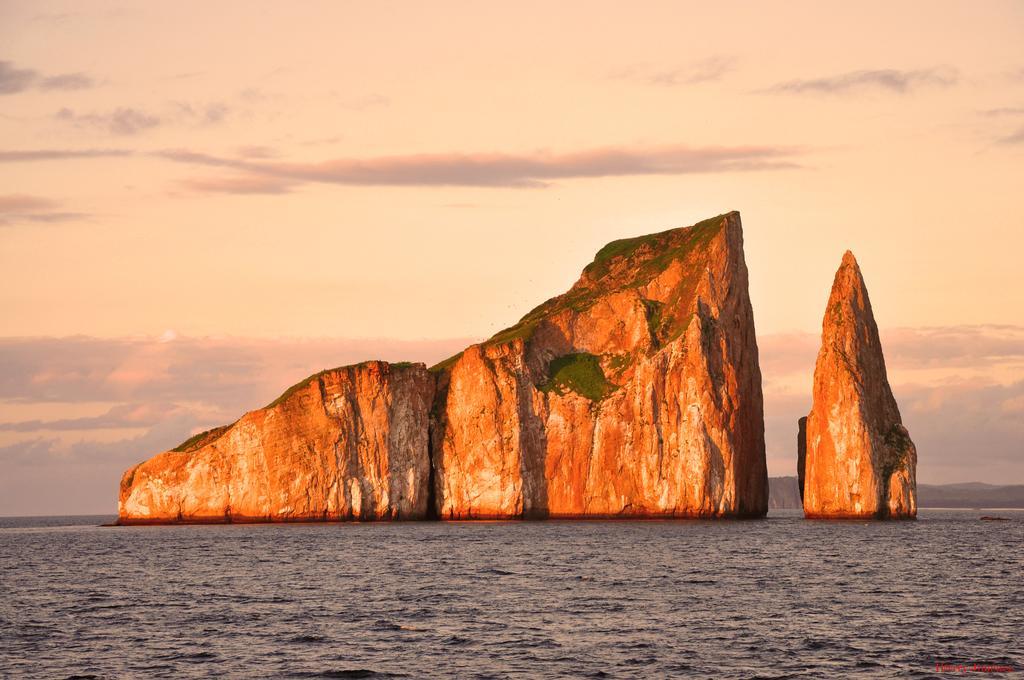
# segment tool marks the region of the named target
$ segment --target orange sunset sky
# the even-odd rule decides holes
[[[436,361],[511,324],[538,303],[568,288],[600,247],[610,240],[681,226],[734,209],[742,213],[764,378],[769,474],[795,475],[796,419],[810,407],[811,376],[825,300],[844,249],[854,250],[867,279],[897,399],[919,450],[919,482],[1024,483],[1024,4],[1019,2],[553,3],[0,2],[0,478],[0,515],[113,512],[120,471],[204,428],[234,420],[314,370],[374,357]]]

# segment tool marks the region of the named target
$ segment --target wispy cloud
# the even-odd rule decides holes
[[[1024,116],[1024,107],[998,107],[1000,108],[995,108],[978,111],[981,115],[989,117],[1005,117]]]
[[[959,73],[951,67],[941,66],[926,69],[908,70],[888,69],[860,70],[829,76],[807,79],[796,79],[778,83],[762,91],[766,93],[793,94],[842,94],[858,90],[873,89],[905,94],[923,87],[951,87],[959,81]]]
[[[270,176],[248,175],[203,179],[186,179],[178,182],[179,186],[187,190],[200,193],[218,193],[248,195],[253,194],[281,194],[288,193],[296,187],[297,183],[290,180]]]
[[[29,223],[53,223],[70,221],[87,218],[88,214],[58,210],[59,204],[52,200],[40,197],[22,194],[0,195],[0,226],[6,226]]]
[[[244,410],[259,407],[278,396],[288,385],[323,368],[374,359],[436,363],[477,340],[466,338],[431,340],[358,339],[344,338],[308,339],[195,338],[178,336],[170,332],[154,338],[29,337],[0,339],[0,401],[24,403],[56,402],[187,403],[205,402],[217,405],[237,415]]]
[[[634,81],[647,84],[670,87],[703,83],[717,81],[736,69],[736,59],[726,56],[713,56],[676,68],[667,69],[654,67],[647,65],[633,65],[615,71],[610,74],[612,78]]]
[[[249,194],[260,183],[243,181],[246,177],[276,178],[266,186],[274,192],[284,191],[289,186],[305,183],[392,186],[458,186],[534,188],[547,186],[551,180],[636,175],[666,175],[769,170],[797,167],[793,159],[798,153],[796,149],[764,146],[708,147],[663,146],[638,148],[608,147],[570,153],[539,152],[525,155],[494,153],[448,153],[366,158],[343,158],[311,163],[268,162],[215,156],[186,150],[169,150],[157,154],[166,159],[183,163],[230,169],[236,174],[206,182],[207,189],[242,190]],[[192,179],[194,188],[204,185]]]
[[[1003,137],[997,138],[996,144],[1010,146],[1024,144],[1024,126],[1015,131],[1015,132]]]
[[[35,87],[41,90],[75,90],[84,89],[94,86],[95,82],[91,77],[84,73],[80,72],[69,73],[46,76],[33,69],[15,67],[11,61],[0,61],[0,95],[19,93]]]
[[[17,432],[56,432],[107,429],[130,429],[147,428],[162,422],[178,418],[184,413],[190,413],[189,409],[173,403],[163,402],[116,404],[101,415],[73,418],[58,418],[47,420],[38,419],[8,422],[0,422],[0,431]]]
[[[0,163],[9,163],[43,161],[102,158],[109,157],[123,157],[132,155],[134,151],[123,149],[34,149],[30,150],[8,151],[0,151]]]
[[[55,118],[79,127],[87,127],[105,131],[114,135],[129,136],[160,125],[162,120],[156,116],[137,109],[126,107],[120,107],[105,113],[95,113],[79,114],[67,107],[61,109],[55,114]]]
[[[214,125],[222,122],[228,117],[229,107],[221,102],[215,102],[204,104],[196,104],[177,101],[171,103],[174,110],[174,118],[181,122],[203,125]]]
[[[280,152],[275,148],[263,145],[250,145],[238,147],[235,151],[238,156],[249,159],[268,159],[280,157]]]
[[[29,69],[22,69],[16,68],[10,61],[0,61],[0,95],[5,94],[14,94],[28,89],[33,84],[37,77],[37,73],[33,70]]]
[[[359,158],[339,158],[316,162],[289,162],[278,159],[275,151],[266,147],[247,147],[236,156],[222,156],[184,149],[148,152],[119,149],[72,149],[0,151],[0,163],[141,155],[179,163],[228,170],[226,176],[192,177],[179,184],[192,191],[249,194],[287,192],[306,183],[369,186],[441,186],[543,188],[555,180],[620,176],[671,175],[760,171],[797,168],[802,149],[762,145],[697,147],[670,145],[645,147],[606,147],[568,153],[538,152],[527,154],[485,153],[438,153]],[[129,113],[115,120],[78,116],[69,110],[64,116],[77,121],[86,120],[128,134],[150,123]]]
[[[62,90],[60,91],[87,89],[94,86],[95,82],[92,78],[85,74],[80,72],[63,74],[43,78],[39,83],[39,89],[44,90]]]

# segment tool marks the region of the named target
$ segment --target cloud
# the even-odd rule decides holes
[[[73,431],[99,429],[116,429],[148,427],[177,417],[183,413],[190,412],[187,408],[171,403],[136,403],[116,405],[98,416],[44,420],[39,419],[9,422],[0,422],[0,431],[20,432],[55,431]]]
[[[365,186],[446,186],[543,188],[558,179],[760,171],[799,168],[794,159],[802,152],[797,148],[755,145],[694,147],[681,145],[645,147],[605,147],[569,153],[538,152],[526,154],[482,153],[439,153],[360,158],[341,158],[315,162],[289,162],[278,159],[272,149],[250,146],[232,158],[184,149],[175,149],[138,153],[174,162],[228,170],[230,175],[183,179],[180,185],[194,191],[228,193],[285,193],[305,183]],[[64,108],[57,116],[78,124],[95,125],[115,133],[130,134],[160,122],[128,109],[114,117],[77,114]],[[0,151],[0,163],[132,155],[133,151],[113,149]]]
[[[395,361],[409,360],[436,363],[475,341],[467,338],[440,340],[347,339],[269,340],[230,338],[188,338],[166,333],[157,338],[0,338],[0,401],[27,403],[90,403],[95,402],[150,403],[206,402],[235,412],[258,407],[272,400],[289,385],[324,368],[378,358]]]
[[[92,78],[85,74],[80,72],[76,72],[48,77],[42,79],[39,84],[39,89],[46,90],[62,90],[60,91],[87,89],[94,86],[95,82]]]
[[[0,151],[0,163],[7,163],[75,159],[83,159],[130,156],[134,153],[130,150],[118,149],[83,149],[79,150],[69,149],[37,149],[33,150],[11,151]]]
[[[161,125],[161,119],[155,116],[133,108],[121,107],[106,113],[77,114],[74,110],[65,107],[59,110],[54,116],[59,120],[68,122],[79,127],[88,127],[103,130],[111,134],[125,136],[133,135],[145,130]]]
[[[185,150],[170,150],[157,153],[163,158],[177,162],[231,169],[252,177],[270,177],[294,183],[319,183],[370,186],[460,186],[538,188],[547,186],[551,180],[636,175],[670,175],[781,169],[798,167],[791,159],[798,152],[794,149],[764,146],[708,147],[662,146],[633,148],[609,147],[562,154],[543,152],[522,155],[495,153],[449,153],[378,157],[361,159],[343,158],[311,163],[295,163],[219,157]],[[224,185],[230,189],[239,182],[237,175]],[[277,192],[283,188],[278,184],[269,184]]]
[[[997,139],[996,143],[1000,145],[1013,145],[1024,144],[1024,127],[1021,127],[1015,132],[1009,135]]]
[[[1013,116],[1019,116],[1024,115],[1024,107],[1001,107],[979,111],[981,115],[990,117]]]
[[[10,61],[0,61],[0,95],[7,94],[14,94],[29,89],[37,77],[37,73],[30,69],[16,69]]]
[[[1010,325],[972,325],[960,326],[909,328],[896,328],[883,333],[882,339],[886,357],[892,365],[900,369],[987,367],[1011,361],[1024,361],[1024,328]]]
[[[236,148],[236,153],[241,157],[249,159],[269,159],[279,157],[280,153],[272,147],[260,145],[249,145]]]
[[[665,70],[660,70],[645,66],[631,66],[611,73],[611,78],[630,80],[652,85],[672,87],[676,86],[697,84],[721,80],[726,75],[736,69],[736,61],[733,57],[719,56],[712,56],[680,68]]]
[[[202,193],[220,193],[245,195],[258,194],[281,194],[288,193],[296,186],[296,182],[285,179],[252,175],[244,175],[218,178],[202,179],[187,179],[179,181],[178,185],[187,190]]]
[[[226,104],[219,102],[214,102],[203,105],[195,105],[185,102],[171,102],[175,112],[174,117],[180,121],[200,125],[212,125],[224,122],[230,110]]]
[[[40,197],[21,194],[10,194],[8,195],[0,195],[0,226],[7,226],[22,223],[52,223],[69,221],[86,218],[88,214],[55,210],[60,205],[51,200]]]
[[[53,201],[39,197],[21,194],[10,194],[8,195],[0,195],[0,214],[4,213],[15,212],[30,211],[43,209],[53,206]]]
[[[799,94],[841,94],[856,90],[875,89],[905,94],[923,87],[949,87],[959,82],[959,75],[956,70],[949,67],[934,67],[928,69],[908,70],[886,69],[853,71],[832,76],[809,79],[799,79],[781,82],[762,91],[766,93]]]
[[[94,80],[85,73],[79,72],[44,76],[34,69],[16,68],[10,61],[0,61],[0,95],[20,93],[34,87],[44,91],[85,89],[94,86]]]
[[[180,433],[195,428],[196,420],[186,413],[175,418],[158,424],[142,434],[113,441],[86,439],[67,441],[58,437],[35,437],[26,441],[0,447],[0,461],[6,474],[0,476],[0,515],[39,515],[99,513],[115,515],[120,477],[124,470],[157,452],[174,446],[181,441]]]
[[[917,370],[933,368],[953,369],[970,367],[981,368],[1017,361],[1024,362],[1024,327],[1008,325],[962,325],[960,326],[903,328],[886,329],[881,332],[883,348],[890,370]],[[820,336],[810,333],[771,334],[760,339],[762,373],[780,376],[801,370],[812,370],[820,343]]]

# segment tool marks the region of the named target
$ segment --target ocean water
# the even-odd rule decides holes
[[[922,511],[918,522],[805,522],[796,511],[776,511],[766,520],[730,521],[409,523],[123,527],[98,527],[107,517],[0,519],[0,677],[414,677],[702,677],[715,678],[936,677],[936,664],[991,664],[1019,672],[1024,662],[1024,511]],[[985,513],[1011,518],[1003,522],[979,521]]]

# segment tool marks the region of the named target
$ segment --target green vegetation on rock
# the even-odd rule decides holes
[[[610,355],[609,361],[609,365],[611,369],[616,375],[620,374],[632,363],[633,357],[631,353],[627,352],[618,354]]]
[[[654,339],[656,343],[660,341],[662,326],[664,321],[663,314],[665,304],[654,300],[642,299],[644,305],[649,332]]]
[[[678,242],[673,242],[681,234],[679,229],[669,230],[648,235],[615,241],[608,244],[598,251],[593,262],[583,270],[595,279],[600,279],[609,273],[612,265],[616,260],[629,257],[642,247],[647,247],[652,253],[658,253],[638,264],[637,274],[627,287],[648,281],[665,269],[672,261],[683,259],[697,248],[706,245],[719,231],[727,215],[723,214],[697,223],[683,231],[684,237]]]
[[[449,369],[451,367],[460,359],[464,352],[464,351],[456,354],[432,366],[428,370],[429,372],[436,373]]]
[[[290,387],[276,399],[265,407],[263,407],[269,409],[278,406],[298,391],[332,370],[339,370],[337,369],[327,369],[310,376]]]
[[[553,359],[549,367],[549,380],[539,387],[543,391],[553,391],[561,395],[570,390],[594,402],[600,402],[618,387],[607,380],[601,367],[599,357],[588,353],[575,353]]]
[[[279,405],[290,397],[295,393],[326,374],[342,370],[365,367],[371,364],[378,363],[386,363],[390,368],[405,369],[414,366],[416,363],[407,361],[391,363],[375,360],[368,360],[359,363],[342,366],[324,370],[310,376],[290,387],[276,399],[264,408],[272,408]]]
[[[727,213],[700,222],[688,228],[670,230],[648,235],[614,241],[600,249],[593,260],[584,270],[586,279],[565,294],[549,299],[526,314],[517,324],[501,331],[483,344],[490,345],[506,343],[519,339],[529,341],[542,319],[566,310],[582,313],[601,298],[611,293],[640,286],[650,281],[667,268],[673,261],[685,259],[695,251],[707,245],[721,231]],[[699,278],[699,267],[687,274],[680,294],[691,295]],[[632,269],[620,270],[616,276],[608,279],[616,263],[633,256],[642,250],[642,254],[633,265]],[[659,328],[663,340],[677,336],[683,329],[674,326]],[[679,300],[670,300],[668,305],[672,306]],[[629,276],[623,278],[623,271]]]
[[[172,450],[174,452],[185,453],[190,452],[215,441],[229,429],[231,425],[216,427],[206,431],[201,432],[191,437]]]

